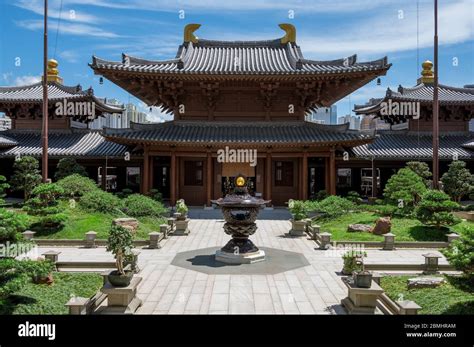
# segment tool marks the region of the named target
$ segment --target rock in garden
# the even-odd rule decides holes
[[[372,227],[371,225],[363,224],[350,224],[348,227],[348,232],[370,232],[372,231]]]
[[[419,288],[433,288],[437,287],[446,282],[444,278],[442,277],[418,277],[416,278],[411,278],[407,280],[407,283],[408,289]]]
[[[118,225],[128,229],[134,234],[138,228],[139,224],[138,220],[134,218],[118,218],[113,220],[113,225]]]
[[[380,235],[385,234],[391,232],[391,221],[390,217],[380,217],[376,222],[376,224],[372,231],[373,234]]]

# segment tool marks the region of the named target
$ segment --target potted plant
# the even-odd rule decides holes
[[[185,203],[184,199],[181,199],[176,202],[176,227],[174,233],[176,235],[186,235],[190,232],[188,227],[189,221],[188,217],[187,219],[188,208]]]
[[[116,270],[110,272],[108,276],[108,280],[113,286],[120,287],[125,287],[129,285],[134,273],[129,267],[130,266],[124,267],[124,260],[132,254],[133,243],[132,234],[130,230],[119,225],[112,225],[109,234],[107,245],[107,250],[113,253],[116,260]]]
[[[364,267],[364,265],[363,258],[359,258],[356,262],[361,268],[361,270],[356,272],[354,272],[353,276],[356,287],[361,288],[369,288],[371,287],[372,279],[372,274],[370,271],[366,271]]]
[[[292,199],[288,201],[288,208],[293,217],[291,220],[292,227],[289,233],[292,236],[304,236],[306,230],[306,226],[307,222],[303,219],[307,218],[307,208],[305,202],[300,200],[292,200]]]
[[[343,260],[343,266],[342,273],[345,275],[350,275],[354,272],[362,271],[362,267],[361,260],[362,258],[367,256],[366,252],[353,249],[352,249],[348,251],[342,256]]]
[[[179,217],[178,215],[177,218],[179,220],[186,220],[188,211],[189,210],[186,204],[185,203],[184,199],[181,199],[176,202],[176,212],[179,213]]]

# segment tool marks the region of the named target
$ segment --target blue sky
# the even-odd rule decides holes
[[[387,55],[393,65],[379,87],[374,81],[337,103],[339,116],[347,114],[354,103],[363,103],[369,98],[383,95],[387,87],[414,86],[422,68],[416,63],[433,58],[433,0],[295,0],[291,1],[233,0],[49,0],[49,56],[54,57],[60,62],[59,71],[67,85],[81,84],[84,88],[93,87],[96,95],[139,104],[138,100],[106,80],[100,85],[98,76],[94,76],[88,65],[93,54],[109,60],[120,60],[122,52],[149,59],[162,59],[173,58],[182,39],[183,25],[190,23],[199,23],[203,26],[196,32],[197,36],[209,39],[238,40],[272,39],[284,36],[278,23],[287,22],[297,27],[297,41],[306,57],[312,59],[334,59],[357,54],[359,61],[376,59]],[[19,85],[37,81],[42,71],[42,12],[43,0],[0,0],[0,85]],[[474,83],[474,0],[439,0],[440,83],[457,86]],[[151,117],[156,120],[160,118],[159,110],[153,110]],[[419,7],[417,24],[417,2]]]

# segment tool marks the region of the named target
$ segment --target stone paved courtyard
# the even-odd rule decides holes
[[[248,314],[256,313],[271,314],[345,314],[344,309],[340,305],[340,301],[347,293],[339,272],[342,267],[341,255],[335,252],[318,250],[315,242],[306,237],[294,238],[285,236],[291,226],[288,220],[257,220],[258,230],[251,238],[258,246],[299,253],[303,254],[310,265],[274,274],[233,274],[206,274],[170,264],[178,253],[221,246],[230,239],[222,230],[223,219],[193,219],[190,223],[191,234],[187,236],[172,236],[161,242],[162,248],[155,250],[142,249],[139,259],[140,276],[144,278],[138,290],[138,295],[143,301],[142,307],[138,310],[139,314]],[[418,249],[389,251],[377,250],[367,250],[366,263],[392,263],[421,264],[425,260],[422,256],[428,250]],[[60,261],[113,261],[112,255],[106,252],[104,247],[93,249],[87,249],[76,247],[45,247],[38,249],[40,254],[47,250],[56,249],[60,251]],[[446,260],[442,258],[439,263],[445,264]]]

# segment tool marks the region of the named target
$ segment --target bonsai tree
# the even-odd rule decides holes
[[[343,266],[342,273],[346,275],[350,275],[354,272],[359,272],[364,270],[363,265],[363,258],[367,256],[367,252],[361,251],[354,249],[352,249],[343,254],[342,259],[343,257]]]
[[[58,163],[56,168],[55,179],[59,180],[70,175],[76,174],[87,177],[88,176],[86,171],[84,167],[78,164],[74,158],[62,158]]]
[[[288,202],[288,207],[290,212],[293,216],[294,221],[299,221],[306,218],[307,216],[307,207],[304,201],[290,199]]]
[[[188,208],[186,204],[185,203],[184,199],[181,199],[176,202],[176,212],[180,213],[182,217],[185,217],[188,212]]]
[[[449,168],[447,172],[443,174],[441,180],[444,186],[444,190],[454,201],[459,202],[463,196],[468,194],[473,191],[473,176],[467,168],[466,170],[466,163],[462,161],[453,161],[449,166]]]
[[[321,201],[313,204],[312,208],[319,212],[324,213],[324,218],[332,218],[337,217],[346,213],[355,208],[355,204],[351,201],[345,198],[337,196],[329,196]]]
[[[421,177],[424,182],[426,187],[428,188],[430,187],[432,182],[430,178],[432,177],[432,174],[429,167],[427,163],[423,162],[413,161],[412,162],[408,162],[406,166],[420,177]]]
[[[5,190],[9,188],[11,186],[6,182],[6,178],[4,176],[0,175],[0,203],[3,203],[3,198],[4,198],[6,194],[5,195]]]
[[[60,212],[58,205],[59,203],[59,199],[64,193],[63,189],[56,183],[43,183],[34,188],[31,194],[32,198],[28,200],[24,208],[30,215],[36,215],[41,217],[39,223],[42,227],[55,228],[60,226],[65,220],[66,216]]]
[[[473,277],[474,269],[474,230],[466,228],[464,233],[460,237],[460,238],[452,242],[450,246],[442,251],[442,252],[446,257],[450,264],[452,264],[458,271],[462,271],[468,279],[472,281]]]
[[[450,200],[449,196],[443,192],[436,190],[429,190],[423,194],[420,202],[416,208],[416,216],[419,221],[426,225],[435,226],[438,230],[443,226],[447,226],[456,224],[460,222],[460,220],[454,216],[451,212],[460,206],[457,203]]]
[[[395,204],[398,204],[402,199],[403,203],[403,206],[412,206],[416,205],[420,198],[420,197],[427,189],[422,178],[409,168],[402,168],[388,180],[384,190],[384,196],[390,201]]]
[[[130,230],[119,225],[112,225],[109,234],[107,244],[107,251],[113,252],[116,262],[116,266],[118,274],[123,276],[126,275],[124,268],[124,260],[132,254],[133,242],[132,234]]]
[[[363,201],[359,193],[355,191],[349,191],[346,198],[350,201],[351,201],[356,204],[360,204]]]
[[[39,168],[39,164],[38,160],[34,158],[29,156],[25,156],[15,161],[14,166],[13,164],[14,173],[11,179],[11,183],[14,189],[20,191],[24,191],[24,199],[26,202],[29,198],[32,190],[40,183],[42,178],[40,174]]]

